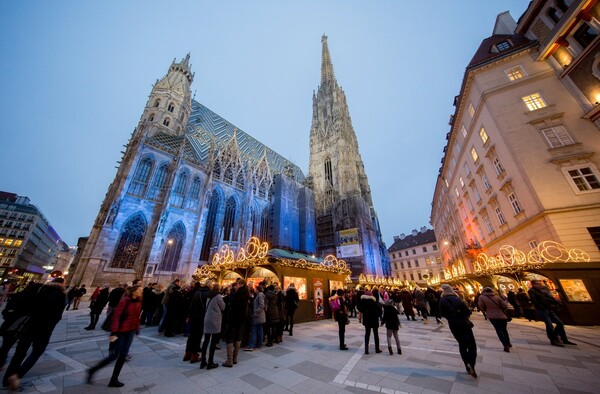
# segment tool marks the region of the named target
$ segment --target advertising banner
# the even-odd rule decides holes
[[[360,243],[359,244],[358,229],[353,227],[352,229],[342,230],[338,232],[339,247],[337,245],[337,257],[342,258],[362,256],[362,249]]]
[[[315,313],[315,317],[322,318],[324,315],[324,305],[323,284],[322,279],[318,278],[313,279],[314,303]]]

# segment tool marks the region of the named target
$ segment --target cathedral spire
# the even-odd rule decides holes
[[[335,82],[335,76],[332,63],[330,54],[327,43],[327,36],[323,33],[322,40],[322,55],[321,78],[321,86],[328,82]]]

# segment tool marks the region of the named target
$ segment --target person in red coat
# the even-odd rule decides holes
[[[112,345],[107,357],[96,365],[87,370],[87,383],[92,385],[92,377],[97,371],[116,360],[112,376],[107,387],[123,387],[124,383],[120,382],[118,378],[127,356],[134,337],[139,332],[142,294],[142,286],[136,285],[128,288],[126,294],[117,306],[112,316],[111,325],[111,333],[109,339]]]

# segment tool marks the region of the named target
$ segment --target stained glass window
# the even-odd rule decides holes
[[[235,219],[236,207],[236,203],[235,198],[231,197],[227,200],[226,205],[223,226],[224,233],[223,234],[223,239],[227,241],[233,239],[233,231]]]
[[[132,217],[125,223],[117,246],[115,255],[112,262],[111,267],[116,268],[133,268],[136,258],[142,243],[146,228],[146,221],[141,213],[139,213]]]
[[[142,196],[144,193],[146,185],[147,185],[150,172],[152,165],[152,158],[146,157],[139,163],[135,173],[128,190],[129,193],[136,196]]]
[[[219,200],[219,196],[216,190],[213,190],[209,203],[209,207],[205,229],[205,232],[202,247],[200,258],[201,261],[208,261],[210,254],[210,249],[213,243],[214,231],[216,216],[218,210]]]
[[[176,271],[181,253],[182,248],[185,240],[185,227],[181,222],[177,222],[168,233],[165,244],[165,248],[162,260],[158,268],[159,271],[167,271],[172,272]]]

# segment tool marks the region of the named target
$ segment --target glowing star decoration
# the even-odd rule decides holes
[[[585,251],[578,249],[568,249],[558,242],[552,241],[544,241],[526,254],[522,251],[510,245],[504,245],[499,249],[499,253],[494,256],[489,256],[484,253],[479,253],[476,260],[473,265],[475,274],[480,275],[484,275],[502,272],[512,272],[524,269],[532,269],[548,263],[571,262],[590,262],[590,257]]]
[[[365,275],[361,273],[359,276],[359,283],[361,284],[365,284],[367,283],[367,279]]]

